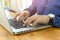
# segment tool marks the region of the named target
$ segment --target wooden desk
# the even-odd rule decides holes
[[[60,40],[60,29],[59,28],[55,28],[51,27],[53,28],[43,29],[38,31],[32,32],[26,34],[18,35],[13,35],[11,34],[7,31],[1,26],[0,27],[0,40]]]
[[[0,27],[0,40],[60,40],[60,29],[59,28],[55,28],[51,27],[53,28],[43,29],[38,31],[32,32],[26,34],[18,35],[13,35],[11,34],[7,31],[1,26]]]

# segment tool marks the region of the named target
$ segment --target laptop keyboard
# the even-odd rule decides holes
[[[8,19],[10,25],[16,29],[23,28],[24,28],[23,25],[23,23],[21,22],[13,21],[13,19]]]
[[[23,26],[23,22],[12,21],[14,20],[12,19],[8,19],[10,25],[16,29],[22,28],[26,28],[26,26]],[[48,25],[42,24],[38,24],[38,25],[31,27],[33,26],[29,26],[29,27],[36,28],[47,26]]]

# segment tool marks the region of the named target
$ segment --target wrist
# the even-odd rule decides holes
[[[39,21],[43,24],[48,24],[50,17],[47,15],[43,15],[39,16],[43,18],[39,18],[43,20]]]
[[[50,20],[50,18],[47,14],[46,19],[46,23],[48,24]]]
[[[48,24],[52,25],[51,24],[53,23],[51,23],[55,17],[55,15],[53,14],[48,14],[48,15],[50,18]]]

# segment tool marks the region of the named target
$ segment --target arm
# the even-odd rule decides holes
[[[55,17],[54,17],[50,20],[49,24],[55,26],[56,27],[60,27],[60,0],[56,0],[56,1],[57,2],[51,3],[55,5],[52,5],[52,7],[51,8],[46,10],[44,13],[50,15],[51,14],[55,15]],[[49,4],[50,7],[51,5],[52,4]],[[49,16],[51,17],[53,15]],[[52,1],[53,0],[51,0],[51,1]],[[54,1],[55,1],[55,0],[54,0]]]
[[[50,17],[49,21],[50,19],[49,24],[54,26],[56,27],[59,27],[60,29],[60,16],[59,18],[60,15],[58,16],[54,14],[52,14],[56,16],[54,18],[50,18],[52,17],[48,15]]]
[[[51,11],[55,16],[51,22],[49,23],[56,27],[59,27],[60,29],[60,5],[57,4],[60,2],[57,2]]]
[[[57,16],[53,19],[52,24],[53,26],[58,27],[60,28],[60,17]]]
[[[46,7],[48,3],[48,0],[33,0],[32,4],[29,8],[25,9],[30,12],[30,15],[32,15],[36,13],[36,11],[39,15],[42,14]]]
[[[43,14],[45,9],[47,8],[48,0],[39,0],[39,2],[37,8],[37,12],[39,15]]]
[[[36,12],[36,0],[33,0],[32,5],[28,8],[24,10],[27,11],[30,13],[30,16],[35,14]]]

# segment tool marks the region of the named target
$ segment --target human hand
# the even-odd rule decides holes
[[[46,15],[34,15],[28,18],[27,19],[24,23],[24,26],[27,26],[32,23],[34,26],[38,24],[38,23],[43,24],[48,24],[50,17]]]
[[[25,19],[29,17],[30,13],[27,11],[23,11],[21,12],[17,12],[14,18],[12,19],[15,21],[22,21],[22,17]]]

